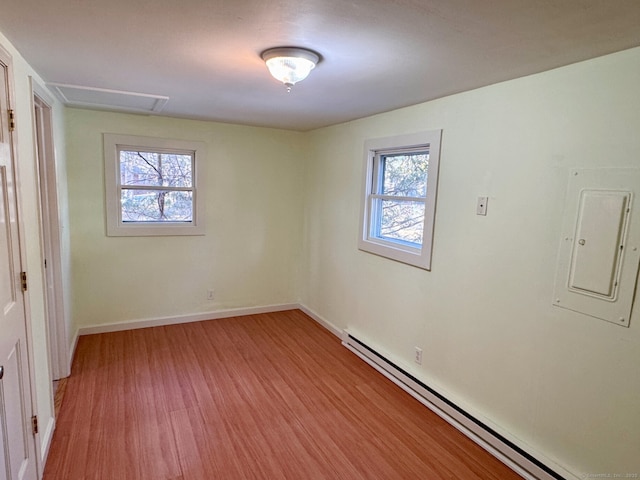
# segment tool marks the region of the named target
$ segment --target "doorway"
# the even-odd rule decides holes
[[[45,278],[45,295],[48,338],[52,376],[54,381],[67,377],[70,373],[67,326],[65,318],[62,273],[61,234],[59,213],[55,151],[53,141],[53,122],[52,101],[47,92],[31,79],[33,98],[35,137],[37,163],[42,243]]]

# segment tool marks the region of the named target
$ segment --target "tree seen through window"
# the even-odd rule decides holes
[[[404,242],[418,246],[422,246],[424,227],[425,203],[427,192],[427,182],[429,159],[429,152],[420,152],[381,154],[379,161],[378,194],[374,199],[374,211],[378,214],[379,222],[374,223],[376,229],[375,236],[388,240]]]
[[[122,149],[119,153],[122,222],[191,222],[193,217],[193,187],[194,183],[193,154],[128,150]]]

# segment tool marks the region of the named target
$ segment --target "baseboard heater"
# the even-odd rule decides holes
[[[351,334],[346,331],[343,337],[343,345],[353,352],[453,426],[526,479],[535,480],[566,480],[565,478],[484,423],[474,417],[441,394],[421,381]]]

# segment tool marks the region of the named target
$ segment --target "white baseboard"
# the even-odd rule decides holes
[[[464,418],[460,421],[456,416],[452,416],[450,412],[442,409],[419,388],[409,382],[403,381],[392,374],[352,346],[348,344],[347,338],[349,335],[347,331],[340,328],[303,304],[299,304],[298,308],[337,337],[341,339],[346,347],[379,372],[419,401],[424,405],[464,434],[488,452],[497,458],[525,479],[532,480],[541,480],[546,479],[553,480],[551,475],[540,469],[535,465],[523,462],[529,468],[523,468],[522,464],[518,462],[503,452],[500,444],[496,449],[496,443],[476,434],[473,428],[469,428]],[[578,480],[576,476],[548,458],[538,452],[531,452],[547,465],[555,470],[556,474],[566,479],[573,479]],[[508,439],[514,443],[519,443],[506,432],[500,432]],[[525,452],[531,448],[520,447]]]
[[[41,449],[40,447],[41,461],[41,465],[45,466],[55,429],[55,417],[50,417],[45,430],[42,436]]]
[[[78,328],[78,335],[84,335],[113,332],[168,325],[179,324],[249,315],[290,310],[300,308],[299,304],[281,304],[253,307],[229,309],[202,313],[176,316],[134,320],[110,323]]]
[[[69,376],[71,373],[71,369],[79,337],[79,329],[76,329],[76,330],[72,339],[69,352],[69,362],[68,369],[67,369]]]
[[[314,311],[305,306],[301,304],[298,304],[297,307],[306,314],[333,334],[342,340],[343,334],[342,329],[340,329],[332,323]]]
[[[435,390],[414,376],[407,367],[377,346],[364,343],[345,329],[343,345],[379,372],[436,414],[525,479],[530,480],[578,480],[578,477],[509,433],[466,405],[462,408],[444,395],[447,392]]]

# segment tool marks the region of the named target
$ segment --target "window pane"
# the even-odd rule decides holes
[[[189,154],[175,154],[122,150],[120,154],[120,176],[121,185],[150,186],[193,187],[193,173],[192,169],[193,157]]]
[[[373,211],[377,220],[372,226],[375,230],[371,235],[379,238],[392,241],[406,242],[418,248],[422,245],[425,209],[425,203],[417,201],[397,201],[378,199],[373,199]]]
[[[160,154],[149,152],[127,151],[120,151],[120,179],[121,185],[158,186],[162,185],[160,171]]]
[[[192,187],[192,181],[193,177],[192,172],[192,155],[180,154],[165,154],[167,153],[161,155],[162,186],[181,187]]]
[[[429,155],[428,152],[418,152],[407,154],[397,154],[381,155],[382,189],[381,194],[399,196],[426,197],[426,191]]]
[[[123,189],[121,195],[122,217],[122,222],[191,222],[193,217],[193,196],[191,191],[167,191],[128,189]]]

